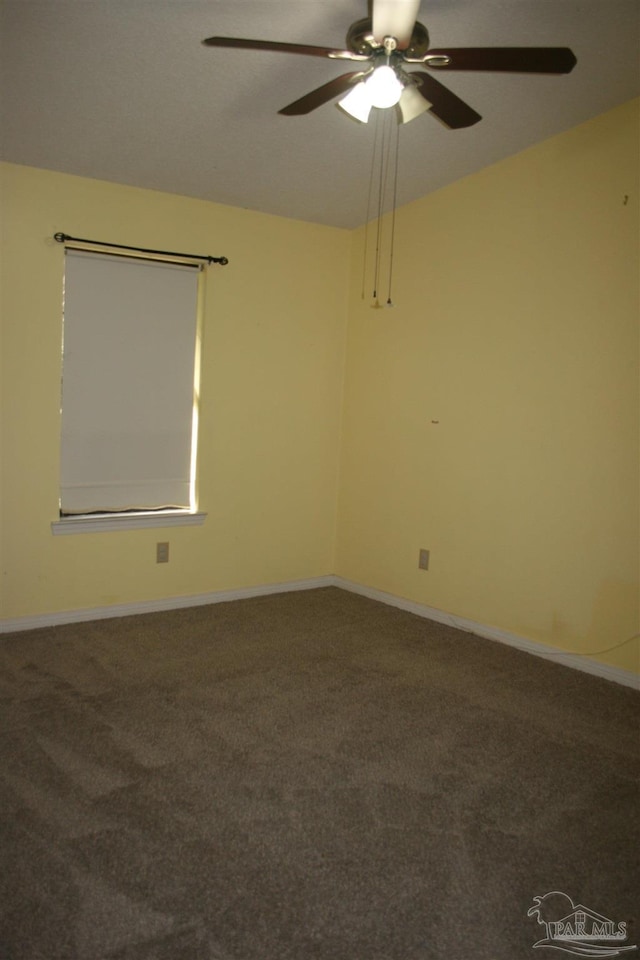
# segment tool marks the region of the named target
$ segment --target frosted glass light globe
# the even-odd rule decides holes
[[[366,82],[358,82],[350,91],[338,104],[340,108],[347,112],[350,116],[364,124],[368,122],[371,107],[371,103],[366,86]]]
[[[366,86],[372,106],[379,108],[387,108],[397,104],[404,88],[392,68],[385,65],[376,68],[371,76],[366,82]]]

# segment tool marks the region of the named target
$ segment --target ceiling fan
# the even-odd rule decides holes
[[[346,49],[283,42],[212,36],[203,41],[205,46],[283,52],[361,63],[361,69],[340,75],[281,109],[278,113],[289,116],[306,114],[341,95],[346,94],[339,105],[356,119],[366,123],[372,106],[383,108],[398,105],[400,122],[406,123],[428,110],[450,129],[469,127],[482,119],[479,114],[425,70],[493,71],[550,74],[570,73],[577,61],[572,51],[564,47],[481,47],[430,49],[428,31],[416,20],[421,0],[371,0],[369,17],[353,22],[346,34]],[[409,71],[404,68],[409,64],[418,64],[427,69]]]

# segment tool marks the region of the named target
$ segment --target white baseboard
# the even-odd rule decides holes
[[[24,631],[44,627],[206,605],[274,594],[315,589],[332,586],[378,601],[424,618],[448,625],[484,638],[506,644],[536,656],[636,689],[640,689],[640,675],[605,664],[586,656],[568,653],[556,648],[517,636],[501,629],[489,626],[413,601],[333,575],[314,578],[185,596],[135,602],[96,608],[90,608],[0,620],[0,634]]]
[[[338,577],[333,577],[333,584],[338,587],[434,621],[452,626],[458,629],[517,648],[523,651],[614,682],[640,690],[640,676],[630,671],[614,667],[580,654],[572,654],[544,644],[517,636],[501,629],[489,626],[461,617],[403,598]]]
[[[85,608],[17,618],[0,620],[0,634],[34,629],[71,623],[113,618],[213,604],[267,595],[312,589],[335,585],[335,576],[324,576],[301,580],[211,592],[202,594],[173,597],[154,600],[132,602],[95,608]]]

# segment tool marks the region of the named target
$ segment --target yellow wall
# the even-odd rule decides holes
[[[638,630],[638,414],[638,105],[636,101],[403,208],[397,213],[393,310],[373,310],[361,299],[363,230],[354,234],[184,198],[10,165],[3,165],[3,550],[3,618],[9,618],[275,583],[335,573],[350,580],[572,652],[594,652],[628,638]],[[62,248],[49,239],[57,231],[125,243],[229,256],[230,266],[210,269],[206,305],[200,444],[200,505],[209,515],[204,527],[53,537],[49,527],[57,512]],[[639,670],[637,642],[597,658],[622,668]],[[170,540],[171,562],[155,564],[155,542]],[[430,571],[417,570],[418,548],[431,550]]]
[[[363,233],[354,242],[342,451],[336,571],[345,578],[572,652],[600,650],[631,637],[638,629],[639,464],[638,339],[639,301],[638,102],[624,106],[399,210],[396,225],[394,310],[374,310],[361,297]],[[639,670],[636,641],[599,659],[622,668]],[[418,549],[431,549],[429,572],[417,569]]]
[[[350,233],[184,198],[12,165],[3,165],[3,427],[2,618],[8,618],[275,583],[329,574],[333,571],[340,407],[344,360]],[[199,506],[209,514],[205,526],[52,537],[50,523],[57,515],[59,456],[59,416],[63,247],[50,240],[56,231],[114,242],[229,257],[229,266],[208,268],[200,422]],[[170,563],[155,564],[155,542],[170,540]]]

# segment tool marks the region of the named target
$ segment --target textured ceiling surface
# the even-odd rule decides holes
[[[354,66],[331,60],[281,53],[207,48],[200,42],[211,34],[343,47],[348,25],[367,14],[366,0],[2,0],[2,160],[175,193],[348,229],[365,222],[375,124],[359,125],[330,102],[305,117],[278,116],[278,109]],[[483,115],[481,123],[467,129],[449,130],[427,112],[400,129],[398,203],[406,203],[629,100],[640,94],[640,3],[636,0],[422,0],[418,19],[428,28],[433,48],[464,46],[569,46],[579,61],[569,76],[547,76],[441,71],[437,78]]]

